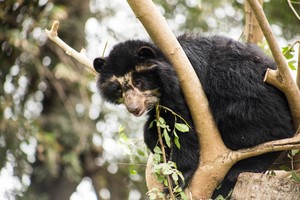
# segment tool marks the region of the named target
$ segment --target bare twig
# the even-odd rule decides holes
[[[171,113],[175,116],[175,120],[177,116],[179,118],[190,128],[191,128],[191,127],[184,118],[169,108],[161,105],[158,105],[158,107],[163,109]]]
[[[291,2],[291,0],[287,0],[287,1],[289,5],[289,6],[297,18],[299,20],[300,20],[300,16],[299,15],[292,4],[292,3],[296,3],[295,2]],[[299,3],[300,3],[300,2],[296,2]]]
[[[290,46],[289,47],[283,55],[284,55],[284,56],[292,50],[296,44],[300,43],[300,41],[297,41],[295,42]]]
[[[161,128],[161,127],[157,125],[158,138],[160,146],[161,146],[161,148],[163,160],[164,163],[167,163],[166,154],[164,145],[162,137]],[[172,200],[176,200],[175,199],[173,192],[172,186],[172,182],[169,175],[166,175],[167,180],[168,184],[168,188],[170,197]],[[155,123],[159,123],[160,114],[160,110],[159,105],[156,105],[156,120],[157,122]]]
[[[58,33],[57,33],[59,26],[59,21],[54,21],[52,25],[51,30],[46,29],[45,31],[49,39],[50,39],[63,49],[66,53],[75,59],[80,63],[87,67],[90,71],[91,70],[96,73],[93,67],[92,61],[86,57],[84,48],[80,53],[75,50],[58,37]]]

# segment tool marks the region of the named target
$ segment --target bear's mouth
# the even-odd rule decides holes
[[[138,109],[138,110],[135,111],[134,112],[131,112],[132,114],[135,115],[136,117],[138,117],[144,114],[147,111],[145,109],[141,109],[141,110]],[[130,111],[129,112],[130,112]]]
[[[158,97],[157,97],[153,95],[153,91],[149,90],[147,91],[143,91],[143,92],[135,88],[125,92],[123,96],[124,98],[124,104],[128,111],[129,112],[138,117],[142,115],[153,108],[159,100]]]

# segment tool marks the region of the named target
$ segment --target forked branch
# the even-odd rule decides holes
[[[268,83],[275,86],[283,92],[286,96],[289,103],[290,108],[293,119],[295,129],[297,129],[300,124],[300,92],[289,70],[289,68],[281,51],[274,34],[272,31],[264,12],[261,6],[257,0],[247,0],[251,7],[262,30],[267,41],[273,56],[278,68],[277,70],[268,70],[264,80]]]
[[[52,25],[51,30],[45,29],[45,33],[46,33],[49,39],[50,39],[63,49],[66,53],[75,59],[80,63],[82,64],[90,70],[91,70],[96,73],[93,67],[92,61],[86,57],[84,48],[80,51],[82,52],[78,52],[71,47],[58,37],[58,33],[57,33],[59,26],[59,21],[54,21]]]

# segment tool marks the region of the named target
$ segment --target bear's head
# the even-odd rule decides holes
[[[115,104],[124,104],[129,112],[136,116],[140,116],[153,108],[160,99],[162,90],[158,73],[158,63],[157,56],[159,53],[158,49],[150,43],[137,40],[131,40],[119,44],[115,46],[107,57],[103,58],[96,58],[93,63],[95,69],[99,74],[97,85],[101,95],[106,100]]]

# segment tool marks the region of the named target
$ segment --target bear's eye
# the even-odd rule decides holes
[[[134,81],[134,85],[139,88],[143,88],[144,86],[144,82],[142,80],[138,79]]]
[[[122,94],[122,90],[119,86],[116,91],[117,96],[118,95],[121,95]]]
[[[111,82],[110,85],[109,89],[110,87],[110,93],[113,94],[118,97],[122,95],[122,91],[123,92],[121,87],[119,83],[115,82]]]

